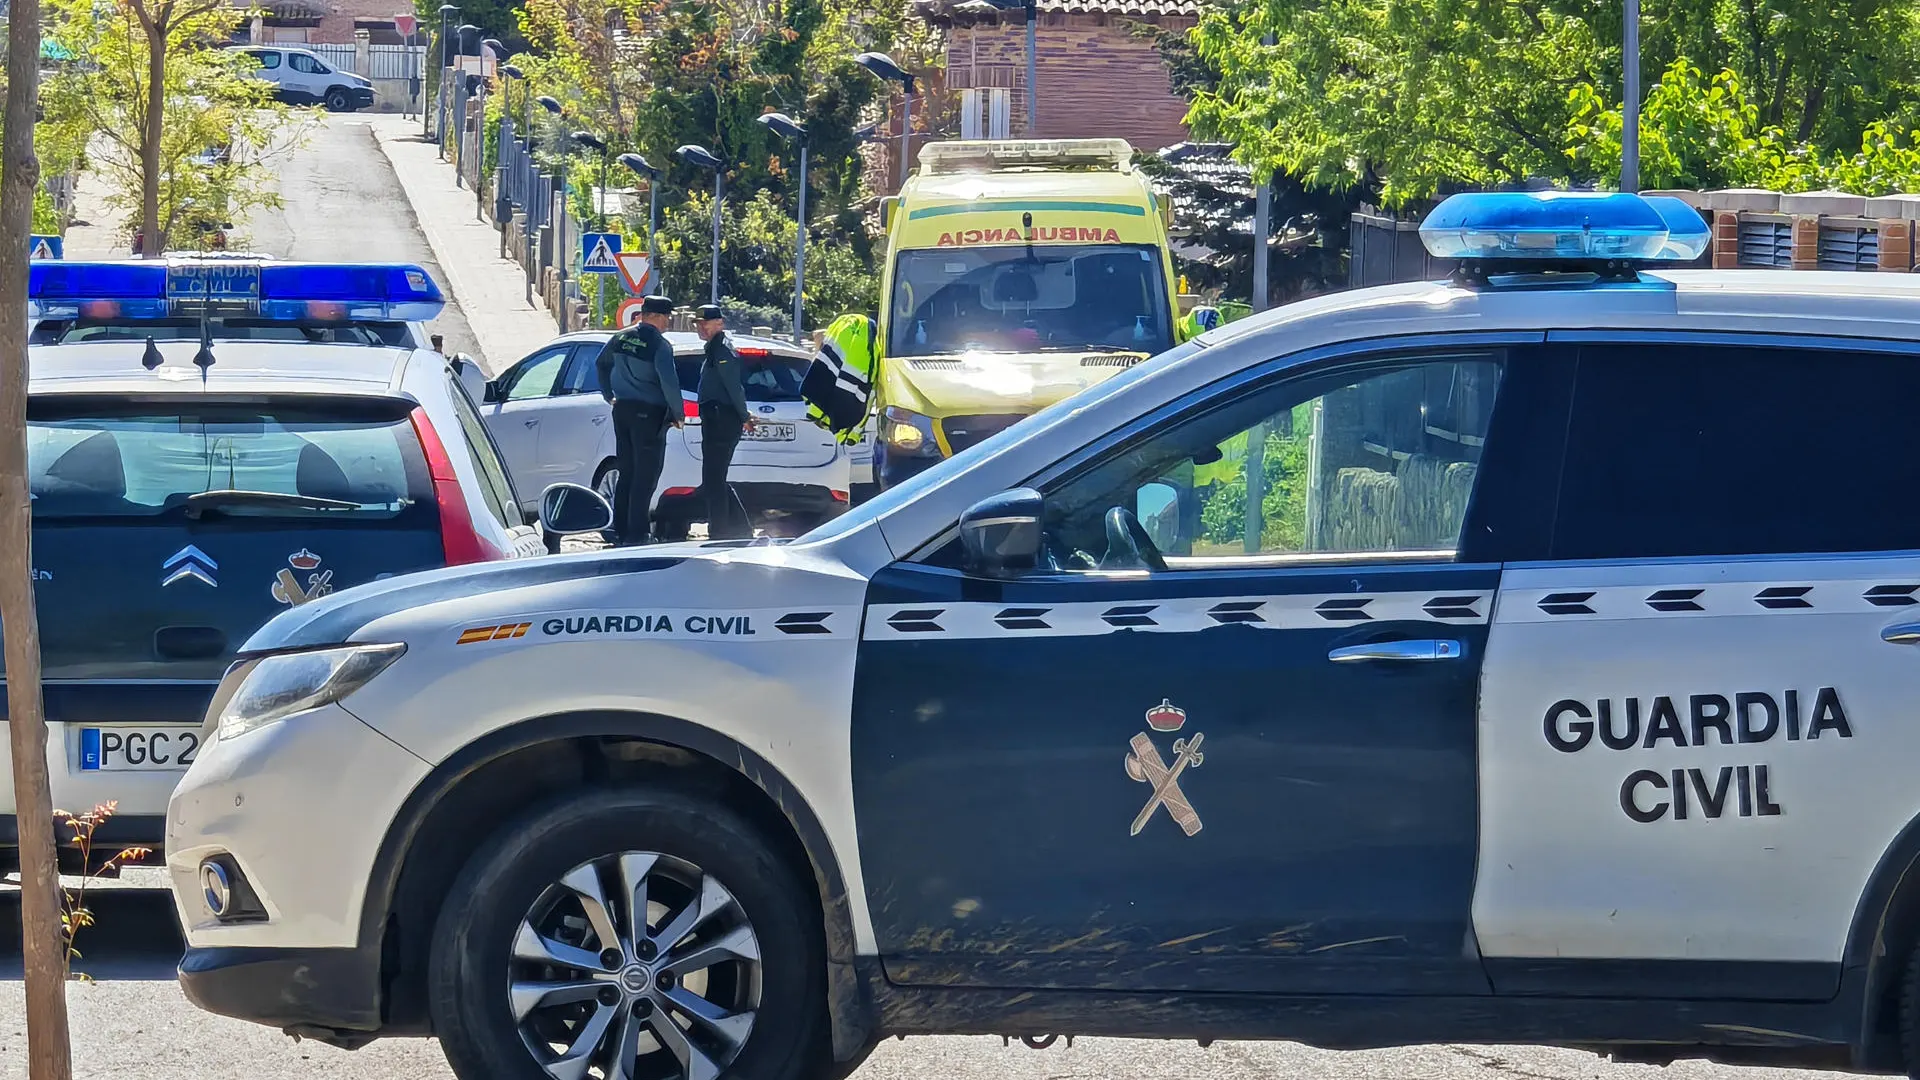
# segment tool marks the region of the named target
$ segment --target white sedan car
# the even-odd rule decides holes
[[[611,501],[618,474],[609,407],[601,395],[595,359],[612,332],[596,331],[563,335],[513,365],[486,386],[482,411],[487,426],[517,483],[533,493],[562,480],[592,486]],[[783,341],[745,335],[729,336],[746,365],[745,394],[756,425],[740,442],[728,476],[755,526],[794,535],[842,512],[848,506],[849,458],[829,433],[808,422],[799,386],[812,357],[805,349]],[[686,426],[670,432],[665,467],[654,495],[656,530],[662,539],[685,539],[690,522],[706,518],[698,497],[702,443],[695,399],[704,345],[693,333],[670,332],[685,402]]]

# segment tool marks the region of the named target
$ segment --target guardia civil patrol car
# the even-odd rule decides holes
[[[127,845],[161,847],[166,803],[174,783],[200,750],[206,705],[237,648],[275,613],[358,583],[417,569],[545,553],[539,529],[526,520],[477,412],[441,355],[428,349],[421,323],[441,310],[441,293],[418,266],[271,263],[249,258],[179,258],[141,263],[36,262],[30,270],[33,317],[26,439],[34,534],[32,569],[37,594],[54,804],[75,814],[112,802],[117,810],[95,833],[101,856]],[[0,862],[12,862],[16,837],[11,784],[0,784]]]
[[[1708,242],[1698,215],[1670,199],[1513,193],[1450,200],[1425,225],[1434,254],[1462,260],[1453,279],[1321,297],[1216,329],[979,443],[791,543],[719,543],[435,571],[361,586],[283,614],[249,641],[210,708],[217,730],[170,804],[169,870],[188,945],[180,980],[201,1007],[349,1046],[383,1035],[437,1035],[459,1077],[813,1077],[848,1072],[882,1036],[927,1033],[1291,1039],[1339,1049],[1439,1041],[1550,1043],[1654,1062],[1683,1058],[1920,1073],[1920,724],[1920,459],[1908,444],[1920,395],[1920,281],[1888,275],[1660,271]]]

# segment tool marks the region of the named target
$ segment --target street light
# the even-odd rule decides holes
[[[703,147],[687,143],[675,149],[674,156],[683,163],[697,168],[708,169],[714,173],[713,241],[710,302],[717,305],[720,301],[720,274],[721,232],[724,166],[721,160]]]
[[[804,264],[807,229],[808,134],[804,125],[782,113],[774,112],[757,117],[757,121],[780,138],[798,145],[800,152],[796,220],[796,235],[793,333],[796,344],[804,344],[803,327],[804,312],[803,306]]]
[[[618,162],[632,171],[646,178],[649,186],[648,251],[649,259],[658,258],[655,254],[655,234],[657,226],[657,196],[660,173],[638,153],[626,153],[619,156]]]
[[[599,153],[601,161],[598,208],[599,231],[604,232],[606,227],[605,200],[607,181],[607,169],[608,147],[604,140],[589,132],[583,130],[571,132],[571,139],[575,142]]]
[[[554,222],[556,232],[554,249],[559,289],[559,300],[555,314],[557,324],[563,333],[567,330],[566,304],[567,270],[570,260],[570,254],[566,242],[566,157],[563,152],[557,160],[555,180],[561,196],[560,212]],[[543,95],[533,99],[554,117],[563,116],[563,107],[554,97]]]
[[[855,57],[855,63],[885,81],[902,83],[904,90],[900,183],[903,185],[910,167],[911,135],[911,99],[914,91],[915,77],[900,67],[886,54],[877,52],[867,52]]]
[[[441,159],[445,159],[444,144],[448,91],[445,71],[451,64],[452,53],[448,27],[452,17],[458,14],[460,8],[451,4],[443,4],[440,8],[441,24],[440,31],[441,61],[436,82],[436,116],[437,124],[435,131],[438,152]]]
[[[1022,10],[1025,16],[1026,80],[1028,95],[1028,104],[1027,138],[1037,137],[1037,103],[1038,91],[1036,74],[1037,0],[969,0],[960,7],[964,9],[1003,11]]]

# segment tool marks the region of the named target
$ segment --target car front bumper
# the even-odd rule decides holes
[[[939,457],[911,456],[888,452],[885,443],[875,445],[873,472],[878,487],[883,490],[897,485],[930,468],[943,459]]]
[[[184,995],[199,1008],[220,1015],[266,1025],[338,1045],[357,1045],[354,1032],[369,1033],[381,1028],[379,985],[380,960],[378,948],[280,949],[265,947],[188,948],[178,967],[179,981]]]
[[[375,98],[374,90],[370,87],[349,87],[349,102],[357,109],[373,108]]]
[[[336,950],[360,947],[361,914],[376,855],[403,800],[429,772],[427,764],[338,706],[328,704],[227,740],[213,739],[180,783],[167,810],[167,870],[188,949]],[[223,857],[251,891],[257,911],[245,920],[216,918],[202,893],[201,865],[215,856]]]

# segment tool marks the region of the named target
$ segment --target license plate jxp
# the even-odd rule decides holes
[[[181,726],[142,728],[84,728],[80,730],[79,767],[83,771],[184,770],[191,765],[200,746],[199,728]]]

